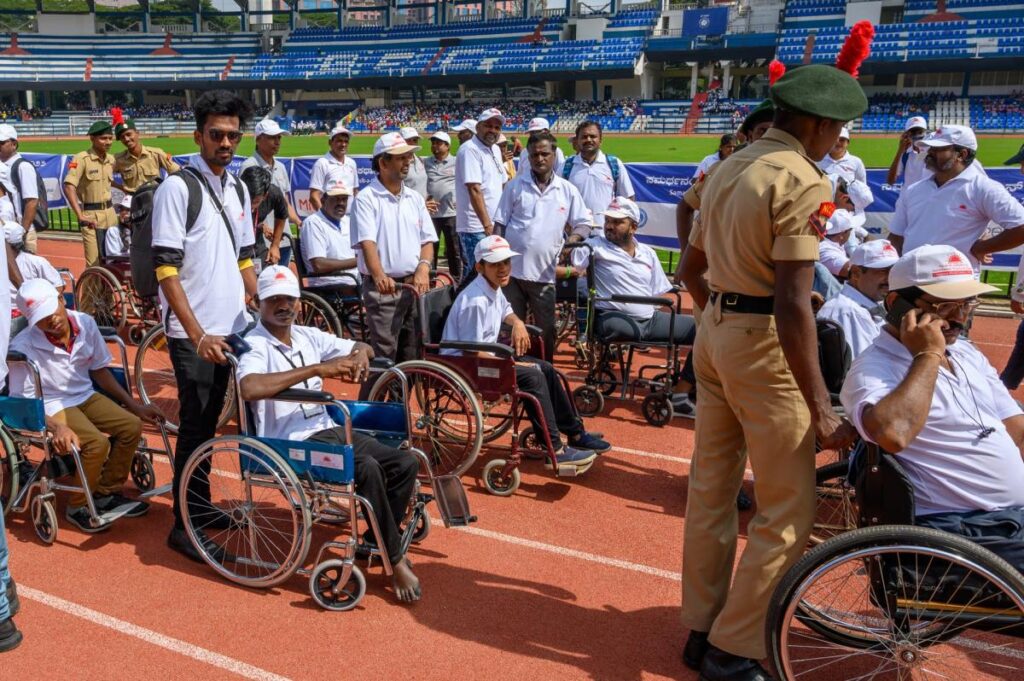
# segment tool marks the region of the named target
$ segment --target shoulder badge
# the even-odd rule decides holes
[[[836,205],[831,202],[822,202],[818,210],[809,217],[808,223],[821,239],[824,239],[826,234],[826,224],[828,220],[836,211]]]

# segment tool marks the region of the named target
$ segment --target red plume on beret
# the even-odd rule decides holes
[[[836,67],[848,73],[853,77],[857,79],[860,66],[870,53],[870,46],[875,34],[874,28],[870,21],[859,21],[853,26],[851,31],[836,59]]]
[[[120,125],[124,123],[124,118],[122,109],[119,107],[114,107],[110,109],[110,113],[112,120],[113,125]]]
[[[771,86],[785,74],[786,70],[786,65],[776,59],[771,61],[768,68],[769,84]]]

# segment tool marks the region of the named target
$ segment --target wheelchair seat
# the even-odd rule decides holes
[[[435,346],[440,343],[448,315],[454,303],[456,295],[454,286],[445,286],[431,289],[421,296],[421,310],[423,314],[421,321],[424,342]]]
[[[845,338],[845,334],[841,326],[832,320],[816,319],[819,361],[823,378],[834,404],[838,404],[838,397],[852,361],[852,352]]]

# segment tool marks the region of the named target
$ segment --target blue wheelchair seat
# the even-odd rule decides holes
[[[43,400],[35,398],[25,398],[6,396],[0,396],[0,423],[13,430],[41,433],[46,429],[44,404]]]
[[[351,444],[341,446],[318,442],[282,440],[278,439],[259,437],[258,441],[268,446],[284,459],[296,474],[301,478],[305,478],[307,474],[319,482],[342,484],[352,483],[354,479],[354,451]],[[244,466],[254,473],[265,472],[257,467],[256,462],[248,457],[241,457]],[[262,460],[261,454],[254,448],[248,448],[248,454]]]

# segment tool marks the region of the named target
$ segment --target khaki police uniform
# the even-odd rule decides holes
[[[111,200],[111,187],[113,178],[114,156],[108,153],[101,159],[92,148],[76,154],[70,162],[64,183],[75,186],[84,218],[95,221],[98,230],[117,226],[118,222]],[[88,227],[81,227],[87,267],[95,264],[98,259],[97,237],[95,229]]]
[[[127,149],[114,156],[114,172],[120,174],[122,179],[122,185],[127,192],[133,193],[144,183],[159,177],[161,169],[165,170],[168,174],[178,172],[181,168],[165,150],[154,147],[142,146],[142,153],[137,157],[133,155]]]
[[[793,136],[773,128],[758,143],[736,152],[689,192],[687,202],[702,210],[689,242],[706,253],[712,299],[703,313],[694,350],[698,389],[695,449],[689,484],[683,572],[683,622],[690,630],[709,632],[710,643],[735,655],[757,659],[765,657],[764,623],[770,597],[783,572],[803,553],[815,514],[814,437],[808,408],[783,354],[771,308],[775,291],[775,261],[817,261],[819,239],[814,226],[831,201],[831,185]],[[738,522],[736,502],[748,456],[756,479],[757,514],[748,524],[748,543],[733,577]]]

